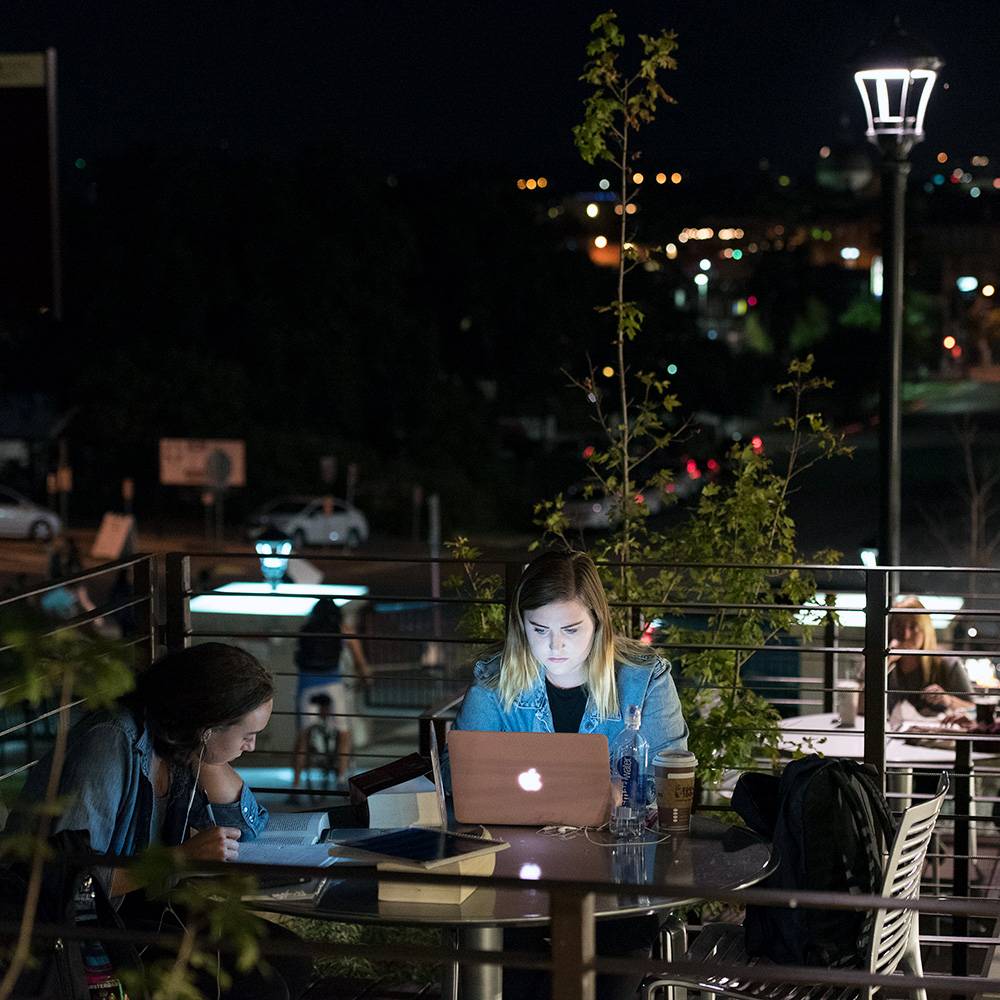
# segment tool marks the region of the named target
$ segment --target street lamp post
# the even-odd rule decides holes
[[[255,541],[255,549],[259,558],[262,575],[275,592],[284,578],[292,551],[293,545],[287,534],[273,525],[267,525]]]
[[[885,36],[872,42],[856,60],[857,70],[854,75],[867,117],[867,137],[882,153],[882,227],[883,293],[881,303],[881,330],[883,361],[880,401],[880,463],[879,552],[882,565],[900,565],[901,445],[901,418],[900,395],[904,309],[905,192],[910,166],[908,158],[912,147],[924,138],[923,120],[941,61],[899,27],[898,18]]]

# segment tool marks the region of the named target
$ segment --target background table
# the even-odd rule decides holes
[[[549,892],[530,888],[535,879],[606,883],[609,889],[624,882],[649,885],[650,895],[598,894],[595,903],[596,918],[613,919],[683,906],[699,900],[710,890],[742,888],[757,883],[775,868],[769,844],[747,831],[695,815],[690,833],[669,836],[664,842],[602,846],[580,836],[567,840],[542,835],[533,827],[495,827],[492,835],[511,844],[497,855],[496,876],[522,879],[525,889],[480,887],[461,904],[389,903],[377,900],[377,878],[337,878],[336,865],[330,869],[329,882],[317,905],[275,900],[254,904],[256,908],[311,918],[350,922],[380,922],[453,928],[461,948],[502,951],[504,926],[545,925],[549,920]],[[499,1000],[503,978],[500,966],[464,966],[461,971],[462,1000]],[[662,882],[682,889],[667,896],[654,892]]]

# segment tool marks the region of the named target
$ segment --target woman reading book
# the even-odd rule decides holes
[[[241,840],[253,840],[265,827],[269,817],[231,763],[255,747],[256,738],[272,716],[273,686],[270,675],[252,655],[234,646],[207,642],[170,655],[153,664],[138,677],[135,690],[110,709],[88,713],[71,728],[59,788],[62,811],[52,820],[52,837],[54,846],[128,860],[153,843],[174,848],[185,862],[236,861]],[[163,904],[149,901],[126,866],[95,864],[88,873],[114,905],[126,926],[145,927],[163,922]],[[279,974],[267,981],[254,973],[234,978],[233,990],[242,997],[288,997],[289,989]],[[22,795],[28,806],[44,801],[51,756],[31,769]],[[14,813],[9,826],[29,830],[32,816]],[[208,986],[215,991],[215,976]]]

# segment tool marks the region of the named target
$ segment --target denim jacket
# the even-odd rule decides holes
[[[599,715],[593,697],[589,695],[578,732],[604,734],[610,743],[625,727],[623,712],[628,705],[641,705],[642,714],[640,731],[649,743],[651,754],[663,749],[686,749],[688,730],[682,715],[680,701],[667,663],[651,652],[644,661],[634,665],[615,663],[619,709],[613,716],[604,719]],[[500,653],[477,662],[474,667],[474,682],[466,694],[454,725],[456,729],[485,731],[554,732],[552,717],[545,686],[544,671],[540,669],[535,685],[517,696],[509,709],[505,708],[495,683],[500,669]]]
[[[63,812],[53,821],[52,834],[76,830],[88,835],[90,848],[97,853],[131,857],[149,845],[154,791],[149,776],[153,753],[148,731],[140,726],[130,711],[120,707],[89,713],[71,728],[58,794],[66,800]],[[200,789],[195,796],[186,825],[200,830],[216,824],[240,829],[243,840],[253,840],[265,827],[269,816],[245,783],[236,803],[211,805],[211,818],[206,795]],[[174,771],[161,840],[168,845],[176,845],[186,840],[185,817],[194,776],[189,770]],[[50,755],[31,770],[22,795],[29,804],[43,801],[51,763]],[[12,826],[19,827],[28,817],[11,815]],[[104,881],[111,871],[94,871]]]

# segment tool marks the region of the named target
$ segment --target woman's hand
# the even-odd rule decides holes
[[[891,672],[891,670],[895,668],[901,658],[901,654],[890,652],[887,656],[887,672]],[[897,639],[891,639],[888,646],[889,650],[893,650],[899,647],[902,643]]]
[[[238,842],[242,832],[236,828],[214,826],[200,832],[183,843],[179,849],[186,861],[207,861],[214,862],[237,861],[239,852]]]

